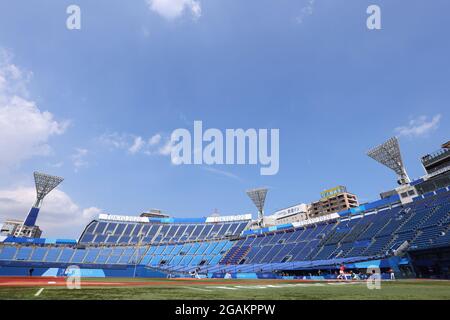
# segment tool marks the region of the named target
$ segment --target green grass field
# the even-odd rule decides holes
[[[196,283],[191,280],[171,280],[159,280],[164,284],[137,286],[106,287],[83,287],[78,290],[70,290],[64,287],[45,287],[42,291],[40,287],[0,287],[0,299],[25,299],[29,300],[56,299],[86,299],[90,300],[139,299],[166,300],[185,299],[189,300],[198,299],[214,300],[227,299],[247,300],[258,299],[281,300],[289,299],[300,300],[308,299],[319,300],[339,299],[348,300],[390,300],[429,299],[450,300],[450,281],[406,281],[382,282],[380,290],[369,290],[365,283],[337,283],[315,282],[310,283],[263,281],[244,281],[223,280],[218,284],[216,280],[213,284],[203,281]]]

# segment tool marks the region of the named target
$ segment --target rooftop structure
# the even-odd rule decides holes
[[[169,215],[162,213],[162,211],[158,209],[150,209],[149,211],[145,212],[143,212],[140,216],[140,217],[157,218],[169,218]]]
[[[427,174],[431,174],[439,171],[446,167],[450,166],[450,140],[442,145],[442,148],[430,154],[425,155],[421,159],[422,164]]]
[[[42,232],[39,226],[33,225],[35,226],[25,226],[21,220],[11,219],[7,219],[3,224],[0,229],[0,235],[5,236],[17,237],[38,238],[41,236]]]
[[[269,216],[264,216],[264,224],[267,226],[271,226],[287,224],[297,222],[304,221],[307,219],[308,205],[303,203],[296,205],[279,210]]]
[[[315,218],[321,216],[327,215],[331,213],[348,210],[348,209],[358,207],[359,203],[356,195],[348,192],[346,186],[339,186],[326,190],[321,193],[321,200],[311,203],[308,212],[308,218]]]

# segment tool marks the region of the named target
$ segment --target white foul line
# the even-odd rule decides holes
[[[268,285],[247,285],[225,286],[216,286],[211,288],[220,289],[234,290],[243,289],[275,289],[291,287],[315,287],[320,286],[320,287],[328,285],[341,285],[360,284],[358,283],[345,283],[302,283],[290,284]]]
[[[38,296],[43,292],[44,288],[42,288],[38,290],[35,294],[36,298]]]
[[[211,290],[204,289],[193,287],[184,286],[183,288],[195,290],[209,292],[213,291]]]

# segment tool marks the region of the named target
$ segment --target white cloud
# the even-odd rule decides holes
[[[407,126],[401,126],[394,129],[400,136],[405,136],[416,137],[425,135],[432,131],[436,130],[438,128],[440,121],[442,117],[441,114],[437,114],[430,119],[426,116],[421,116],[415,119],[410,120]]]
[[[128,150],[131,154],[135,154],[140,151],[145,144],[144,139],[143,141],[142,137],[138,136],[137,138],[136,136],[132,145]]]
[[[166,139],[166,141],[164,145],[158,149],[158,154],[165,156],[171,155],[172,149],[174,145],[174,142],[170,139]]]
[[[301,9],[300,13],[296,18],[297,23],[301,24],[307,16],[313,15],[315,3],[316,0],[307,0],[307,4]]]
[[[130,140],[131,136],[126,134],[110,133],[108,134],[104,134],[98,138],[98,141],[102,144],[110,148],[111,150],[116,149],[126,149],[130,147]]]
[[[12,63],[13,57],[12,53],[0,47],[0,103],[5,103],[12,96],[18,95],[27,98],[28,94],[27,86],[33,75],[33,72],[28,72],[22,71],[19,67]]]
[[[97,139],[100,143],[110,148],[110,150],[123,150],[133,155],[141,153],[148,155],[170,155],[172,146],[170,140],[166,137],[166,141],[162,146],[161,143],[164,137],[160,134],[155,134],[147,139],[140,136],[135,135],[126,133],[110,133],[103,135]]]
[[[64,163],[65,162],[55,162],[57,163],[52,163],[48,164],[50,167],[55,168],[59,168],[63,167]]]
[[[149,144],[152,146],[159,144],[161,140],[162,136],[159,134],[157,134],[153,136],[149,139]]]
[[[88,161],[85,159],[89,152],[87,149],[80,148],[76,148],[75,151],[75,152],[71,157],[72,162],[75,168],[75,172],[78,172],[79,169],[86,167],[89,165]]]
[[[183,15],[187,11],[191,13],[194,19],[198,19],[201,15],[202,11],[200,2],[197,0],[146,0],[147,3],[150,9],[168,20],[172,20],[177,18]]]
[[[172,156],[172,150],[177,142],[172,141],[170,137],[165,138],[165,142],[155,153],[160,156],[169,156],[172,164],[177,165],[181,164],[183,160],[179,157],[175,155]],[[197,148],[198,149],[194,149],[194,155],[202,152],[202,150]]]
[[[60,135],[64,133],[68,126],[68,122],[58,122],[50,112],[46,111],[42,111],[37,107],[36,103],[28,98],[27,85],[32,74],[23,71],[11,62],[12,57],[9,52],[0,49],[0,155],[0,168],[6,169],[34,156],[38,156],[49,155],[51,148],[48,143],[49,139],[53,136]]]
[[[68,238],[66,237],[78,238],[86,225],[102,211],[95,207],[81,208],[63,191],[55,189],[45,198],[40,211],[37,223],[43,231],[43,237],[51,237]],[[35,200],[35,196],[36,192],[34,187],[19,187],[14,189],[0,190],[0,221],[10,218],[20,220],[24,220]]]

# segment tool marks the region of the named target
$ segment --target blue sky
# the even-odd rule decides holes
[[[363,201],[375,200],[379,193],[395,185],[395,175],[365,155],[367,150],[394,135],[399,135],[406,166],[412,178],[424,174],[418,160],[420,156],[436,149],[449,138],[450,43],[446,40],[450,2],[443,0],[426,1],[344,0],[246,0],[197,0],[138,0],[126,2],[117,0],[75,1],[40,0],[34,6],[23,0],[9,1],[1,0],[0,5],[0,47],[3,52],[2,71],[9,90],[0,90],[0,122],[12,124],[8,131],[0,129],[0,155],[0,217],[23,218],[32,202],[32,172],[37,170],[63,176],[65,180],[55,195],[43,205],[40,222],[50,236],[76,236],[94,212],[135,215],[148,208],[159,208],[174,216],[207,216],[217,208],[221,214],[241,214],[255,211],[244,191],[250,187],[268,186],[267,213],[296,203],[317,200],[321,191],[339,184],[345,185]],[[176,128],[192,129],[193,120],[202,120],[205,128],[280,128],[280,172],[274,176],[259,176],[259,166],[174,166],[163,152],[167,137]],[[366,27],[366,8],[371,4],[380,5],[382,12],[382,30],[369,31]],[[66,27],[66,7],[75,3],[81,7],[82,30],[69,31]],[[11,104],[13,96],[23,99]],[[131,149],[136,141],[140,147]]]

